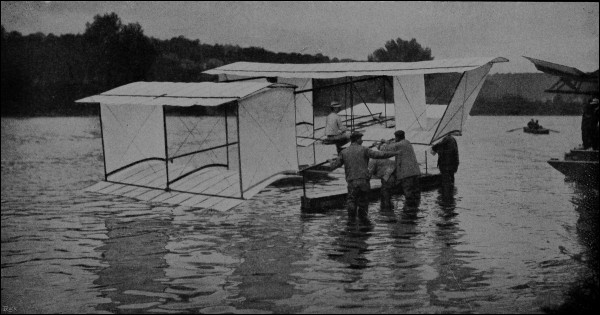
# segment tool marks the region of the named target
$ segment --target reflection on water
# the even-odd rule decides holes
[[[166,276],[164,270],[166,266],[165,256],[166,252],[165,247],[168,240],[169,219],[135,217],[131,218],[114,217],[106,219],[105,223],[108,237],[104,245],[96,249],[102,252],[103,261],[110,266],[98,272],[99,278],[93,282],[105,296],[112,302],[96,306],[97,310],[115,312],[134,309],[144,309],[160,304],[160,300],[174,297],[164,293],[166,286],[158,281]]]
[[[583,310],[598,298],[598,193],[567,182],[545,162],[549,157],[561,157],[563,150],[579,139],[577,120],[563,117],[545,118],[545,126],[562,132],[543,137],[504,132],[523,122],[515,117],[477,117],[469,121],[471,131],[458,139],[462,157],[454,188],[447,190],[423,192],[419,208],[403,208],[404,196],[393,196],[394,211],[381,212],[378,200],[369,204],[369,222],[348,222],[346,209],[330,209],[324,213],[302,214],[300,208],[301,186],[282,183],[270,186],[252,200],[224,213],[169,205],[149,204],[122,197],[92,194],[81,191],[102,177],[102,151],[97,118],[44,118],[27,120],[2,120],[2,304],[21,313],[341,313],[521,313]]]
[[[567,292],[565,302],[558,306],[544,308],[545,312],[558,314],[573,313],[594,313],[597,311],[600,299],[600,255],[598,241],[600,238],[600,216],[598,210],[600,206],[598,189],[587,185],[581,185],[577,183],[573,183],[575,186],[575,194],[572,199],[572,203],[577,207],[575,209],[579,215],[576,226],[577,232],[580,242],[584,247],[582,253],[572,253],[565,249],[561,248],[565,254],[571,256],[573,260],[577,261],[587,266],[577,275],[576,282],[571,286]]]

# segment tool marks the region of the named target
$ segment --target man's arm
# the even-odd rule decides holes
[[[377,159],[383,159],[393,157],[400,153],[400,151],[377,151],[370,149],[368,149],[368,154],[370,158]]]
[[[436,152],[437,153],[442,149],[445,147],[447,141],[448,141],[446,137],[444,137],[441,141],[436,144],[432,146],[432,150]]]
[[[330,164],[333,169],[337,168],[343,165],[344,164],[343,157],[340,153],[336,158],[329,160]]]
[[[346,131],[347,129],[346,127],[341,120],[340,116],[338,115],[336,119],[338,127],[338,128],[342,133]]]

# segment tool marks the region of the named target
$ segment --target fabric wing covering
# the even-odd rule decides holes
[[[298,170],[297,157],[295,149],[295,116],[294,95],[292,89],[278,89],[269,93],[261,93],[239,101],[240,145],[242,187],[245,192],[274,174]]]
[[[315,142],[313,109],[313,94],[312,90],[307,92],[295,94],[296,112],[296,139],[298,154],[299,165],[306,165],[313,164],[315,160],[314,151],[313,147]],[[313,89],[312,79],[294,78],[279,78],[278,82],[290,84],[297,86],[296,91],[307,90]]]
[[[235,162],[230,169],[239,172],[243,193],[279,173],[298,170],[297,157],[294,144],[296,140],[295,127],[295,111],[293,86],[266,82],[197,83],[147,82],[135,82],[97,95],[78,100],[77,103],[100,103],[104,155],[107,179],[118,178],[118,174],[129,171],[131,166],[148,166],[145,172],[161,173],[160,179],[145,185],[160,188],[167,188],[167,179],[173,180],[165,171],[165,160],[170,157],[166,151],[165,129],[169,120],[164,118],[164,106],[217,106],[237,100],[239,125],[239,139],[230,139],[230,142],[239,142],[239,160],[241,171]]]
[[[164,132],[163,121],[163,112],[161,107],[151,106],[146,106],[142,107],[130,104],[124,105],[109,105],[101,104],[101,115],[103,130],[102,130],[105,155],[105,163],[107,175],[112,173],[120,169],[120,168],[138,161],[154,159],[159,160],[164,160],[165,154]],[[156,183],[158,187],[166,187],[166,176],[164,176],[165,181],[161,183]],[[159,169],[164,173],[165,169]],[[110,175],[107,179],[111,179]]]
[[[427,123],[425,95],[425,86],[424,75],[418,74],[416,75],[397,76],[393,77],[393,86],[395,106],[395,114],[396,128],[404,130],[406,134],[406,138],[415,143],[429,142],[430,138]]]
[[[405,130],[407,139],[414,143],[428,145],[440,139],[451,131],[463,131],[464,124],[489,71],[494,63],[507,62],[508,59],[501,57],[481,57],[477,58],[450,59],[415,62],[364,62],[317,64],[278,64],[243,62],[234,63],[206,71],[207,74],[236,75],[250,77],[266,76],[284,78],[289,81],[295,79],[319,79],[365,76],[389,76],[393,78],[395,111],[394,116],[396,121],[395,130]],[[429,105],[426,104],[424,74],[453,73],[463,73],[461,78],[450,102],[447,106],[443,115],[434,119],[428,118],[427,114]],[[366,129],[364,139],[371,139],[375,140],[393,137],[393,130],[382,128]],[[308,108],[297,110],[308,114]],[[302,141],[300,136],[298,144]]]
[[[429,142],[432,143],[440,139],[452,131],[458,131],[462,132],[470,111],[493,64],[489,63],[475,69],[464,72],[457,88],[439,124],[435,133]]]

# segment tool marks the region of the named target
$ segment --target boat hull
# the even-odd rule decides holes
[[[566,176],[567,179],[576,181],[582,183],[597,186],[598,184],[598,179],[600,176],[600,172],[598,156],[598,151],[571,150],[571,152],[565,154],[564,160],[554,159],[549,160],[548,163],[554,168]]]
[[[526,133],[539,134],[549,134],[549,129],[541,128],[537,129],[533,129],[528,127],[523,127],[523,131]]]

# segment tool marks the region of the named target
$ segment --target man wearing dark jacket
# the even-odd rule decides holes
[[[432,154],[439,154],[438,160],[437,164],[441,174],[442,188],[443,192],[448,190],[453,187],[455,180],[454,176],[457,171],[459,163],[459,155],[457,143],[451,132],[447,135],[439,142],[432,146]]]
[[[359,132],[353,132],[350,137],[351,144],[347,148],[343,149],[337,158],[331,163],[334,168],[344,165],[348,191],[347,196],[347,208],[349,219],[354,220],[357,214],[357,206],[359,219],[368,220],[368,194],[370,191],[370,176],[368,166],[369,162],[369,158],[380,159],[390,158],[398,153],[396,152],[383,152],[370,149],[362,146],[362,138],[363,134]]]
[[[583,150],[587,150],[591,148],[594,150],[598,150],[598,110],[599,102],[598,98],[591,99],[584,107],[582,118],[581,129],[582,130]]]

